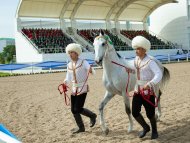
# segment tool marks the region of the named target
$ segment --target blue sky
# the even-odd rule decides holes
[[[0,6],[0,38],[8,37],[13,38],[14,38],[15,22],[15,15],[16,11],[19,1],[20,0],[0,0],[1,1]]]

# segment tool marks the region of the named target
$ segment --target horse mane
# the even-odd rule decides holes
[[[120,60],[122,57],[121,56],[117,51],[116,53]]]

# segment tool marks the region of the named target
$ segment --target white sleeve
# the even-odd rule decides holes
[[[90,70],[90,66],[92,69],[92,75],[95,75],[96,73],[95,69],[92,67],[91,66],[85,59],[84,61],[84,65],[85,69]]]
[[[151,84],[155,85],[159,83],[161,81],[163,74],[161,70],[155,61],[151,61],[149,65],[150,68],[154,74],[154,76],[152,80],[148,83],[149,86],[153,85]]]
[[[85,68],[85,69],[89,70],[91,66],[90,65],[85,59],[83,62],[83,64]]]
[[[72,76],[68,69],[68,64],[67,66],[67,70],[66,77],[64,81],[65,84],[69,84],[71,82],[72,78]]]

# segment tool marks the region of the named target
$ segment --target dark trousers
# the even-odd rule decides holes
[[[71,95],[71,112],[74,114],[78,114],[79,113],[80,114],[83,110],[83,108],[85,101],[87,93],[83,93],[83,94],[75,96],[76,95]]]
[[[141,110],[141,106],[143,105],[145,109],[147,117],[150,119],[155,116],[155,107],[154,107],[151,105],[145,100],[143,98],[140,94],[136,94],[133,98],[132,105],[132,114],[134,118],[137,118],[140,114]],[[150,96],[150,99],[149,99],[154,105],[155,103],[155,98],[154,96]]]

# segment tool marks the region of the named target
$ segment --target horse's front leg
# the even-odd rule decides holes
[[[125,110],[127,114],[129,119],[129,123],[128,132],[131,132],[133,129],[133,121],[131,112],[130,103],[129,97],[127,96],[125,90],[122,95],[124,100],[125,108]]]
[[[103,111],[106,104],[111,100],[114,95],[115,94],[110,93],[107,91],[106,91],[104,99],[102,101],[99,106],[100,118],[100,123],[103,133],[107,135],[109,133],[109,129],[107,128],[105,123]]]

